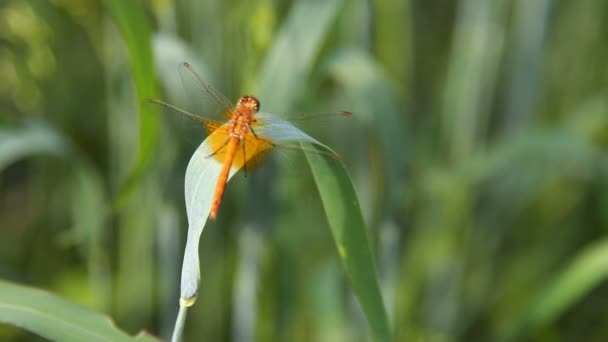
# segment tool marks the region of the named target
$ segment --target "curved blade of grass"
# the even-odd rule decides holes
[[[118,329],[111,320],[106,316],[41,290],[11,283],[0,279],[0,321],[15,325],[49,339],[61,341],[158,341],[149,335],[141,334],[137,337],[133,337]]]
[[[381,140],[384,156],[383,160],[386,164],[383,168],[386,179],[384,183],[388,201],[385,206],[388,212],[402,199],[402,186],[394,186],[402,181],[409,152],[406,142],[406,123],[403,115],[404,105],[400,103],[397,93],[381,68],[371,56],[357,49],[342,49],[330,58],[328,65],[329,71],[349,95],[350,105],[357,110],[355,114],[358,120],[362,122],[372,131],[378,131],[377,135]]]
[[[96,280],[93,284],[103,303],[104,296],[107,292],[100,288],[107,287],[107,280],[101,276],[100,263],[102,251],[99,242],[103,232],[106,199],[103,187],[103,182],[97,170],[91,165],[78,153],[77,149],[58,132],[43,124],[33,123],[23,127],[7,129],[0,129],[0,172],[5,168],[18,160],[39,155],[53,156],[70,163],[72,172],[68,177],[72,182],[72,192],[71,201],[73,229],[70,241],[78,244],[84,255],[88,260],[89,271]]]
[[[608,278],[608,239],[604,239],[586,248],[551,282],[536,296],[537,300],[525,311],[521,319],[504,335],[503,340],[520,340],[523,334],[548,324],[557,318],[577,301],[601,282]]]
[[[144,9],[140,1],[104,0],[105,5],[123,36],[127,47],[132,72],[138,97],[139,109],[139,143],[138,160],[122,188],[117,201],[119,206],[130,193],[151,159],[157,142],[160,123],[159,117],[154,106],[146,105],[143,99],[159,97],[156,73],[151,41],[151,36]]]
[[[366,234],[365,226],[358,199],[348,172],[342,164],[314,154],[305,153],[315,180],[338,251],[352,286],[370,325],[374,339],[378,341],[389,341],[391,336],[387,317],[378,282],[376,270]]]
[[[198,248],[201,234],[208,218],[217,181],[222,167],[221,163],[214,158],[209,158],[213,151],[208,142],[216,134],[222,134],[220,128],[202,142],[194,153],[187,167],[185,178],[185,200],[189,227],[182,269],[180,306],[191,306],[196,299],[200,277],[199,258]],[[276,144],[303,143],[315,144],[333,153],[331,149],[279,117],[266,113],[258,113],[257,117],[265,124],[255,130],[260,137],[268,138]],[[239,169],[233,166],[230,172],[228,182]]]
[[[370,324],[374,337],[378,341],[388,341],[390,337],[388,320],[380,292],[373,260],[367,239],[361,212],[350,178],[343,165],[333,160],[318,155],[306,154],[317,183],[336,243],[346,270],[351,280],[352,285]],[[260,98],[274,109],[280,111],[287,111],[309,73],[314,65],[315,59],[328,30],[338,11],[340,1],[297,1],[293,7],[263,66],[261,74]]]
[[[271,105],[273,111],[286,112],[297,94],[314,65],[315,60],[328,30],[336,15],[338,7],[340,1],[334,0],[300,0],[295,3],[279,33],[262,67],[260,75],[260,88],[258,93],[263,103]]]
[[[67,155],[68,147],[64,140],[54,131],[45,126],[36,124],[32,124],[23,128],[7,129],[0,129],[0,171],[17,160],[35,154],[48,154],[58,156]]]

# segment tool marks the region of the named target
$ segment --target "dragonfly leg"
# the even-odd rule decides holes
[[[247,177],[247,162],[246,153],[246,149],[245,145],[247,145],[243,142],[242,141],[243,159],[243,166],[244,176]]]
[[[248,127],[250,131],[256,139],[260,139],[259,138],[254,129],[249,125],[248,126]]]

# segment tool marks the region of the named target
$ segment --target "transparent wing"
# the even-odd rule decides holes
[[[251,128],[255,134],[247,134],[239,144],[234,155],[232,167],[239,171],[243,167],[248,172],[258,166],[265,158],[268,152],[272,149],[301,151],[324,155],[336,160],[341,160],[337,153],[327,146],[282,118],[266,113],[257,113],[256,119]],[[211,151],[210,157],[221,163],[226,157],[228,141],[230,140],[230,124],[218,125],[214,123],[207,123],[212,133],[206,141]]]
[[[348,111],[338,111],[334,112],[327,112],[305,113],[301,113],[293,114],[289,115],[288,120],[291,121],[307,121],[313,119],[329,119],[339,117],[337,118],[344,117],[348,117],[352,116],[352,112]]]
[[[276,147],[286,149],[295,149],[315,153],[325,154],[337,160],[341,159],[338,154],[329,147],[301,130],[286,120],[275,115],[263,112],[259,112],[256,117],[256,121],[252,126],[252,128],[258,136],[268,140]],[[300,143],[315,145],[321,148],[321,149],[307,147],[306,145],[300,145]]]
[[[159,105],[163,107],[170,112],[178,113],[184,115],[190,119],[197,122],[201,123],[206,130],[210,134],[223,125],[221,122],[209,119],[195,114],[165,102],[161,100],[155,99],[147,99],[148,103],[153,103]]]
[[[179,76],[185,91],[193,101],[192,105],[197,107],[197,110],[204,110],[207,116],[215,118],[221,114],[225,117],[229,117],[233,110],[233,106],[229,100],[220,92],[202,78],[190,64],[186,62],[182,62],[179,66]]]

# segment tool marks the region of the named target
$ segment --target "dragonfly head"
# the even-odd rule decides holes
[[[251,111],[255,113],[259,112],[260,104],[259,100],[252,96],[242,96],[238,99],[237,106],[237,107]]]

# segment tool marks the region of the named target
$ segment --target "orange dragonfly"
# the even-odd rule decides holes
[[[213,158],[222,165],[216,184],[209,214],[210,219],[215,220],[217,216],[231,170],[244,168],[245,172],[250,168],[258,164],[267,151],[275,147],[300,150],[324,154],[336,160],[342,160],[339,156],[327,146],[301,131],[282,118],[260,111],[260,101],[254,97],[249,95],[241,96],[237,101],[236,106],[232,106],[226,98],[214,88],[204,82],[192,68],[190,64],[184,62],[180,66],[188,70],[194,82],[220,106],[227,118],[226,122],[215,121],[184,110],[163,101],[149,98],[148,102],[158,104],[177,112],[184,114],[190,118],[203,123],[209,134],[205,142],[211,152],[205,158]],[[320,116],[335,115],[350,116],[351,112],[339,112],[335,113],[325,113],[311,114],[311,116]],[[302,142],[321,146],[324,150],[312,148],[308,149],[300,144]]]

